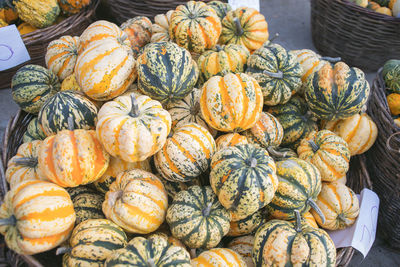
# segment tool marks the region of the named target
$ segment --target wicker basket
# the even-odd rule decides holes
[[[100,0],[91,0],[91,4],[80,12],[65,19],[59,23],[52,26],[29,33],[21,36],[26,47],[30,55],[31,60],[13,68],[0,72],[0,89],[10,88],[11,80],[12,77],[19,68],[27,64],[35,64],[45,66],[45,60],[44,58],[48,44],[53,40],[65,35],[70,35],[74,36],[79,35],[86,29],[89,24],[95,20],[95,12]]]
[[[393,248],[400,249],[400,155],[400,128],[395,125],[391,116],[388,106],[385,93],[386,89],[381,73],[382,70],[380,69],[373,83],[371,97],[368,107],[368,112],[378,126],[378,136],[374,145],[367,154],[368,170],[372,178],[374,188],[380,199],[380,213],[378,222],[378,226],[385,238]]]
[[[353,66],[359,67],[365,70],[375,71],[383,65],[388,60],[394,58],[400,58],[400,18],[397,18],[375,12],[366,8],[363,8],[345,0],[311,0],[311,21],[313,42],[315,46],[321,54],[330,56],[341,57],[343,61]]]

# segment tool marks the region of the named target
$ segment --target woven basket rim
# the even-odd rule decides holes
[[[376,12],[365,7],[362,7],[353,2],[351,2],[347,0],[332,0],[339,3],[356,12],[358,12],[371,18],[388,22],[396,22],[400,23],[400,17],[395,17],[380,13]]]

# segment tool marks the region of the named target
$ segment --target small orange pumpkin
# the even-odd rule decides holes
[[[152,24],[149,18],[142,16],[137,16],[128,20],[121,25],[121,29],[126,33],[130,41],[132,50],[134,53],[134,57],[137,58],[141,48],[150,42],[152,33]]]

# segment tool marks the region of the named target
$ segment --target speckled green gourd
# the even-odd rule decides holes
[[[232,8],[229,3],[227,3],[219,1],[211,1],[206,4],[213,8],[216,12],[218,16],[221,20],[225,17],[228,12],[232,10]]]
[[[24,21],[35,27],[40,28],[44,28],[50,26],[54,23],[60,12],[60,8],[58,4],[57,0],[34,0],[36,1],[28,0],[14,0],[13,2],[18,13],[20,18]]]
[[[389,90],[391,90],[395,93],[400,93],[400,60],[394,60],[394,59],[386,62],[383,67],[382,74],[385,81],[385,83]]]
[[[262,208],[254,213],[243,219],[236,221],[231,221],[230,228],[230,229],[227,235],[230,236],[241,236],[250,234],[254,233],[257,229],[267,221],[264,213],[266,213]]]
[[[34,117],[29,123],[25,132],[23,136],[23,141],[24,143],[31,142],[35,140],[44,140],[46,137],[45,133],[43,131],[41,126],[38,122],[38,121],[37,117]]]

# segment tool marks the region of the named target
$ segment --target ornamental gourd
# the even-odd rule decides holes
[[[213,48],[204,52],[200,56],[197,61],[199,68],[200,72],[199,81],[202,85],[206,81],[213,76],[218,75],[224,75],[229,72],[236,73],[244,72],[247,60],[250,55],[249,51],[244,46],[240,45],[232,44],[221,46],[217,45]]]
[[[246,263],[240,254],[231,249],[225,248],[214,248],[207,251],[202,252],[200,255],[192,260],[191,263],[193,267],[201,267],[205,266],[210,267],[229,266],[242,267],[247,267]]]
[[[216,0],[206,3],[208,5],[213,8],[216,12],[221,21],[222,21],[225,16],[226,16],[228,12],[232,10],[232,8],[230,4],[228,3]]]
[[[331,120],[344,119],[352,116],[360,112],[360,111],[365,104],[369,96],[370,88],[365,76],[364,72],[357,68],[352,68],[342,62],[339,62],[335,64],[326,64],[318,71],[312,74],[307,81],[307,88],[305,92],[305,98],[311,111],[319,118],[325,120]]]
[[[230,225],[230,229],[227,235],[228,236],[241,236],[245,235],[252,234],[263,224],[267,221],[264,215],[264,212],[262,208],[254,213],[243,219],[235,221],[231,221]]]
[[[315,211],[311,209],[311,212],[317,222],[322,228],[330,230],[338,230],[343,229],[350,226],[354,224],[359,214],[359,202],[357,197],[353,190],[342,183],[338,182],[334,182],[330,183],[322,183],[321,193],[318,196],[316,203],[324,215],[325,219],[325,222],[322,221],[319,215]]]
[[[263,98],[261,88],[255,79],[243,73],[234,74],[230,72],[224,76],[215,76],[209,79],[203,86],[200,101],[200,107],[204,118],[208,124],[215,129],[226,132],[239,132],[251,128],[258,120],[262,111],[263,103]]]
[[[219,42],[222,44],[237,44],[245,46],[250,52],[255,50],[261,47],[263,43],[267,41],[269,36],[268,29],[268,24],[266,21],[264,16],[255,9],[247,7],[242,7],[235,10],[229,11],[223,19],[222,22],[222,30]]]
[[[389,7],[392,11],[394,17],[399,17],[400,13],[400,1],[396,0],[390,0],[389,5]]]
[[[192,186],[186,190],[178,193],[174,198],[172,203],[168,209],[166,219],[170,227],[172,235],[179,239],[189,248],[203,248],[208,249],[216,246],[221,241],[222,237],[229,232],[231,216],[227,210],[222,206],[217,197],[209,186],[202,187],[198,186]]]
[[[48,137],[43,141],[38,155],[39,167],[41,171],[47,179],[63,187],[73,187],[86,184],[91,183],[101,177],[108,167],[109,160],[109,156],[103,148],[96,136],[96,132],[92,130],[85,130],[80,129],[76,130],[63,130],[54,135]]]
[[[46,136],[41,125],[39,123],[37,117],[34,117],[29,123],[25,132],[23,136],[23,141],[24,143],[31,142],[37,140],[43,140],[47,137]]]
[[[63,36],[58,39],[51,41],[48,46],[46,51],[45,60],[47,68],[56,74],[61,82],[69,75],[73,74],[77,58],[78,52],[77,53],[79,37]]]
[[[73,208],[73,204],[66,190],[53,183],[37,180],[31,181],[22,181],[5,195],[4,201],[0,208],[0,233],[4,236],[7,246],[19,254],[30,255],[46,251],[56,247],[68,239],[70,234],[73,229],[75,221],[75,213]]]
[[[315,228],[319,228],[319,227],[312,213],[310,212],[313,210],[311,210],[301,215],[301,219],[302,223],[308,224],[310,226]],[[296,223],[296,219],[292,219],[294,220],[290,220],[290,222],[295,223]],[[323,212],[322,209],[321,212]],[[317,214],[316,212],[315,214]]]
[[[199,1],[188,1],[186,4],[178,6],[174,12],[172,13],[169,28],[169,33],[171,40],[175,42],[180,46],[190,51],[190,52],[201,53],[208,49],[210,49],[216,45],[220,36],[222,27],[220,19],[214,9],[203,2]]]
[[[325,129],[332,131],[339,136],[344,139],[347,144],[350,151],[350,155],[352,156],[364,153],[373,145],[377,137],[378,133],[378,129],[374,121],[365,113],[360,113],[346,119],[335,121],[330,121],[325,125]]]
[[[90,4],[91,0],[58,0],[59,5],[62,11],[66,14],[75,14],[79,12],[84,8]]]
[[[217,148],[217,151],[225,148],[230,146],[234,146],[244,144],[248,144],[248,141],[246,136],[238,134],[239,133],[229,133],[220,136],[215,140]]]
[[[42,142],[38,140],[26,143],[21,145],[18,149],[17,154],[11,158],[8,162],[5,177],[11,188],[15,187],[15,185],[23,181],[32,180],[47,180],[44,176],[40,171],[38,167],[38,152],[40,148]]]
[[[119,266],[122,267],[136,266],[167,267],[171,266],[182,267],[191,267],[190,258],[190,254],[183,248],[179,246],[171,245],[162,237],[154,235],[147,239],[142,237],[136,237],[131,240],[126,247],[115,251],[108,257],[103,267]]]
[[[399,60],[391,59],[393,60],[388,60],[384,65],[382,71],[382,76],[385,82],[386,87],[390,90],[395,93],[400,93],[400,60]],[[400,4],[400,0],[398,3]]]
[[[137,60],[138,72],[138,86],[141,91],[152,98],[159,101],[163,104],[167,106],[182,99],[193,89],[198,77],[198,72],[197,65],[188,51],[171,42],[160,42],[158,43],[152,43],[146,46],[143,53]]]
[[[16,10],[15,5],[12,0],[4,0],[0,1],[0,19],[3,20],[6,25],[15,23],[15,22],[18,18],[18,14]]]
[[[60,12],[60,8],[56,0],[37,0],[33,1],[29,0],[14,0],[13,2],[15,6],[17,12],[20,18],[24,21],[35,27],[40,28],[44,28],[52,25],[55,21]]]
[[[350,151],[346,142],[340,137],[328,130],[322,130],[317,132],[313,132],[302,140],[297,150],[300,159],[306,160],[314,165],[320,172],[322,181],[332,182],[344,176],[347,172],[349,168],[350,155]]]
[[[185,183],[183,182],[174,182],[161,178],[160,179],[163,183],[168,195],[170,198],[170,202],[172,201],[176,194],[180,192],[181,191],[186,190],[190,187],[194,185],[198,185],[201,186],[202,184],[201,179],[199,178],[197,178]]]
[[[68,248],[62,247],[57,250],[58,253],[66,251],[67,253],[63,257],[63,267],[87,266],[100,267],[104,265],[105,260],[117,250],[125,247],[128,241],[125,233],[119,226],[108,220],[104,219],[90,219],[79,224],[73,231],[70,239]]]
[[[138,96],[137,99],[133,93],[129,96],[121,96],[104,104],[98,112],[98,122],[96,128],[97,134],[106,151],[112,156],[130,162],[143,161],[158,152],[164,145],[171,128],[171,118],[168,112],[164,110],[159,102],[146,96]]]
[[[268,44],[254,51],[247,61],[247,66],[246,73],[255,78],[262,88],[264,99],[264,104],[271,106],[279,104],[284,104],[288,102],[292,95],[296,93],[300,88],[302,84],[301,77],[302,71],[301,67],[297,62],[295,56],[278,44]]]
[[[126,33],[131,44],[131,47],[136,59],[140,51],[145,45],[149,43],[151,38],[152,32],[152,24],[150,19],[144,16],[137,16],[128,20],[121,25],[121,29]]]
[[[240,254],[247,265],[247,267],[254,267],[254,264],[252,258],[252,253],[254,242],[254,236],[250,235],[239,237],[233,239],[226,247]]]
[[[35,31],[39,29],[25,22],[24,22],[20,24],[17,28],[21,36]]]
[[[60,85],[59,80],[54,73],[39,65],[26,65],[21,67],[12,78],[11,84],[13,100],[18,104],[21,109],[29,113],[37,114],[44,103],[60,90]]]
[[[61,86],[61,91],[69,91],[67,90],[76,91],[82,91],[79,85],[76,80],[76,77],[74,73],[72,73],[72,74],[68,76],[62,81]]]
[[[152,30],[151,41],[152,43],[157,42],[170,41],[169,30],[169,26],[171,18],[171,16],[174,11],[175,10],[170,10],[165,14],[159,14],[154,17],[154,22],[152,25]]]
[[[396,93],[392,93],[392,94],[387,95],[387,100],[389,109],[392,115],[396,115],[395,116],[400,114],[400,94]]]
[[[210,183],[219,200],[224,207],[232,213],[232,221],[243,219],[259,210],[269,203],[274,196],[274,194],[278,187],[278,180],[276,174],[276,167],[273,159],[269,156],[267,151],[249,144],[230,147],[217,151],[213,157],[211,164]]]
[[[145,234],[155,231],[164,221],[168,205],[167,193],[160,179],[151,173],[140,169],[131,170],[123,172],[117,175],[116,179],[111,185],[103,203],[103,211],[107,218],[111,220],[130,233],[138,233]]]
[[[155,155],[154,160],[155,165],[159,173],[166,179],[175,182],[187,182],[194,179],[207,171],[216,148],[215,142],[212,136],[206,129],[199,125],[194,123],[188,123],[176,129],[173,134],[166,142],[162,149]]]

